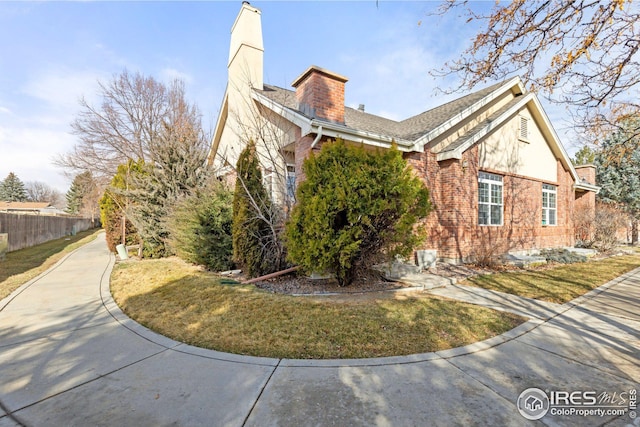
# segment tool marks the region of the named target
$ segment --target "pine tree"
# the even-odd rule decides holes
[[[178,129],[166,127],[159,136],[159,145],[153,149],[154,162],[145,164],[144,169],[132,175],[132,187],[125,193],[131,202],[127,210],[127,214],[145,243],[145,257],[161,257],[171,255],[170,248],[167,244],[169,233],[167,222],[171,210],[176,203],[205,185],[208,175],[208,170],[205,165],[207,154],[197,129],[192,127],[190,131],[186,128],[191,124],[185,124],[183,128]]]
[[[119,166],[109,185],[105,190],[103,195],[99,202],[102,227],[105,229],[107,245],[112,252],[116,252],[116,246],[119,244],[131,245],[139,243],[139,237],[134,226],[126,216],[125,212],[128,201],[125,194],[130,185],[131,180],[130,176],[134,173],[141,171],[144,167],[144,163],[141,159],[139,162],[128,161],[127,163]]]
[[[82,204],[82,196],[83,198],[82,189],[75,178],[66,194],[66,198],[67,204],[65,211],[66,212],[72,215],[78,215]]]
[[[308,272],[333,272],[341,286],[350,285],[357,272],[385,259],[390,260],[396,255],[407,256],[426,236],[414,227],[419,220],[426,217],[431,209],[428,191],[407,165],[400,152],[395,149],[373,152],[368,151],[361,147],[349,146],[339,139],[336,143],[325,143],[317,156],[312,154],[302,165],[307,178],[299,187],[297,194],[298,203],[294,208],[286,228],[287,246],[291,261],[302,266]]]
[[[573,164],[577,166],[582,165],[593,164],[595,160],[596,152],[589,147],[590,146],[584,145],[580,150],[576,152],[575,157],[573,160]]]
[[[172,211],[167,222],[169,234],[168,242],[173,251],[180,257],[186,261],[206,266],[210,270],[216,271],[229,270],[232,266],[232,238],[231,233],[233,216],[232,211],[232,205],[233,193],[221,182],[214,180],[209,185],[178,203]]]
[[[632,241],[635,245],[638,240],[638,220],[640,220],[640,147],[630,151],[628,147],[630,137],[638,126],[634,121],[626,124],[630,129],[628,133],[623,130],[615,133],[603,141],[601,150],[595,155],[596,171],[596,180],[601,189],[598,195],[599,199],[608,203],[616,203],[622,205],[627,212],[634,218],[632,236]],[[640,146],[636,142],[635,147]]]
[[[272,255],[269,250],[270,233],[268,224],[264,218],[264,212],[269,210],[270,204],[267,194],[262,182],[262,175],[257,155],[255,142],[250,141],[247,146],[241,153],[237,162],[236,169],[237,174],[233,202],[233,222],[232,226],[233,246],[233,259],[249,277],[256,277],[269,272],[277,268],[272,261]]]
[[[4,180],[0,182],[0,201],[6,201],[23,202],[27,200],[27,194],[23,182],[11,171]]]
[[[92,209],[88,205],[91,203],[95,203],[95,201],[91,200],[91,196],[94,192],[95,184],[91,172],[87,171],[80,174],[76,175],[66,195],[67,206],[65,211],[70,214],[75,215],[79,215],[83,213],[83,211]]]

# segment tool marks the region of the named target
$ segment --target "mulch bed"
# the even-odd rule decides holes
[[[273,293],[299,295],[345,294],[352,294],[384,291],[398,289],[409,286],[399,282],[394,282],[386,280],[377,272],[367,272],[359,277],[349,286],[341,287],[335,279],[312,279],[302,274],[298,274],[294,273],[263,281],[255,283],[256,287]]]
[[[294,273],[255,283],[255,287],[274,293],[282,294],[305,295],[344,294],[354,294],[395,290],[412,287],[412,285],[401,282],[387,280],[378,271],[372,270],[360,275],[350,286],[340,287],[335,279],[312,279],[302,274]],[[425,272],[437,275],[462,280],[468,277],[490,271],[469,266],[438,263],[436,267],[430,269]]]
[[[350,286],[340,287],[335,279],[312,279],[302,274],[294,273],[255,283],[256,287],[273,293],[296,295],[352,294],[356,294],[394,290],[411,287],[411,285],[385,279],[378,271],[370,270],[360,275]],[[456,265],[438,262],[435,266],[424,272],[461,281],[467,278],[481,274],[489,274],[498,272],[522,270],[516,267],[505,265],[495,265],[490,268],[477,266],[472,264]],[[535,267],[534,270],[544,270],[557,267],[558,263],[551,263]],[[611,251],[614,253],[600,254],[592,259],[599,259],[606,258],[618,253]],[[236,279],[242,281],[241,277]]]

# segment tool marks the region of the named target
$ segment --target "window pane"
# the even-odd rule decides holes
[[[492,185],[491,188],[491,203],[496,204],[502,204],[502,186],[498,185]]]
[[[479,210],[478,223],[481,225],[488,225],[489,223],[489,206],[485,204],[480,204],[479,206]]]
[[[556,211],[554,210],[549,210],[548,215],[549,213],[549,225],[556,225]]]
[[[500,225],[502,222],[502,206],[498,206],[492,205],[491,208],[491,224],[494,225]]]
[[[479,179],[482,180],[487,180],[494,181],[502,183],[502,176],[485,172],[479,172]]]
[[[479,202],[482,203],[488,203],[489,201],[489,184],[485,183],[479,183]]]
[[[542,197],[542,206],[543,208],[547,208],[549,207],[548,200],[548,193],[544,191],[543,190]]]
[[[296,180],[295,175],[288,175],[286,181],[286,188],[287,196],[290,200],[295,198],[296,184]]]
[[[549,193],[549,207],[552,208],[556,208],[556,194],[554,193]]]

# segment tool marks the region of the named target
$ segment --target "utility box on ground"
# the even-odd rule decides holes
[[[420,268],[424,270],[435,266],[437,259],[437,250],[416,250],[416,263]]]

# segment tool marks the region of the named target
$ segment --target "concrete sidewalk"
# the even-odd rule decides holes
[[[0,302],[0,427],[17,425],[40,426],[149,426],[168,425],[245,426],[356,425],[368,426],[477,425],[586,425],[639,426],[628,414],[584,417],[546,414],[539,422],[523,419],[515,404],[522,390],[534,387],[552,391],[598,391],[617,395],[640,387],[640,269],[564,307],[558,314],[545,320],[546,313],[505,334],[474,345],[435,353],[379,359],[315,361],[244,357],[195,348],[157,335],[125,317],[111,299],[107,283],[114,260],[100,236]]]

